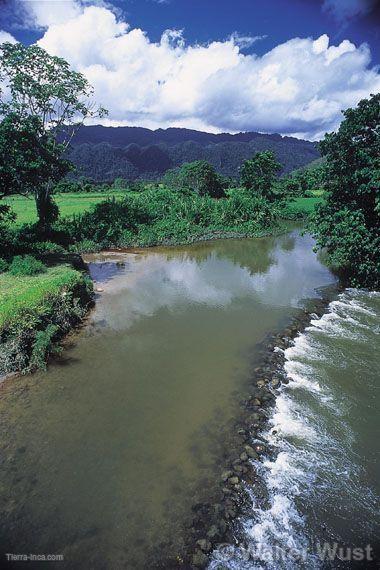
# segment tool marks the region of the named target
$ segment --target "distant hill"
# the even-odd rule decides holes
[[[212,163],[220,174],[231,177],[238,177],[241,163],[261,150],[272,150],[283,167],[284,174],[306,165],[320,156],[315,143],[277,134],[263,134],[252,132],[233,134],[226,133],[216,134],[186,129],[174,128],[153,130],[137,127],[119,127],[85,126],[80,129],[73,140],[68,156],[77,168],[76,178],[82,176],[101,182],[111,181],[119,177],[129,180],[142,179],[158,179],[169,169],[194,160],[204,159]]]

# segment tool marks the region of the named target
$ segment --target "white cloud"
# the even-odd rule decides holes
[[[380,90],[380,76],[377,68],[370,68],[370,51],[366,45],[357,47],[346,39],[337,46],[329,46],[329,39],[325,34],[314,41],[310,38],[295,38],[277,46],[263,56],[242,53],[242,39],[236,34],[224,41],[212,42],[207,45],[186,45],[181,30],[167,30],[158,43],[151,42],[142,29],[132,29],[105,5],[89,6],[84,2],[66,1],[70,9],[42,14],[34,7],[37,23],[47,29],[38,43],[51,53],[66,58],[74,68],[84,73],[94,86],[97,101],[109,109],[109,118],[103,123],[115,125],[135,125],[153,128],[179,126],[216,131],[257,130],[263,132],[276,132],[314,139],[337,127],[341,118],[341,109],[354,105],[362,98]]]
[[[0,31],[0,44],[7,42],[12,43],[17,43],[17,40],[9,33],[5,31],[1,30]]]

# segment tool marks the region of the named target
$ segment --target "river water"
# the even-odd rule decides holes
[[[42,566],[74,569],[180,567],[194,502],[207,500],[215,491],[226,456],[225,441],[233,425],[264,336],[283,326],[335,279],[312,251],[312,239],[295,231],[276,238],[219,241],[178,248],[90,256],[90,270],[101,291],[87,325],[71,338],[70,345],[48,371],[3,383],[0,393],[1,461],[0,509],[0,548],[4,562],[6,553],[59,554],[63,560]],[[216,551],[212,564],[216,568],[295,567],[293,559],[270,560],[262,547],[307,548],[311,540],[335,537],[342,544],[362,546],[375,539],[378,488],[375,455],[379,448],[375,430],[379,407],[375,343],[379,329],[379,297],[362,292],[347,291],[332,304],[328,315],[317,321],[286,350],[286,371],[291,381],[281,392],[266,437],[273,451],[261,468],[272,500],[265,510],[253,501],[251,517],[243,522],[250,554],[234,549]],[[313,551],[307,552],[307,567],[319,567]],[[41,563],[29,563],[28,568],[41,568]]]

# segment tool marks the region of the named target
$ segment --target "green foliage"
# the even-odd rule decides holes
[[[356,108],[344,112],[345,119],[336,133],[327,134],[320,145],[322,153],[326,158],[327,181],[326,186],[326,202],[319,207],[314,217],[311,228],[316,237],[318,246],[326,248],[330,263],[340,270],[352,285],[378,288],[380,283],[380,99],[379,93],[361,101]]]
[[[7,271],[9,267],[9,265],[7,261],[2,258],[0,258],[0,273],[3,273]]]
[[[302,220],[309,219],[312,214],[314,213],[315,209],[318,205],[323,203],[323,197],[296,197],[290,201],[286,202],[281,211],[281,217],[288,220]]]
[[[124,127],[112,128],[99,126],[83,126],[74,138],[67,157],[77,168],[76,177],[84,176],[89,179],[100,182],[110,182],[119,177],[129,181],[150,180],[159,180],[166,171],[197,160],[205,160],[211,164],[220,175],[238,180],[240,176],[240,167],[245,160],[252,158],[255,153],[267,150],[273,151],[279,163],[283,164],[283,173],[288,173],[307,164],[319,156],[316,144],[290,137],[252,133],[241,133],[234,135],[227,133],[217,135],[185,129],[172,129],[156,131],[134,127]]]
[[[280,208],[261,197],[253,197],[245,189],[231,189],[225,198],[215,199],[208,196],[200,196],[194,192],[185,193],[161,187],[157,189],[149,189],[139,193],[126,195],[121,201],[109,200],[96,205],[90,211],[61,222],[61,229],[66,232],[74,243],[70,248],[73,251],[96,251],[105,247],[148,246],[159,244],[186,243],[208,236],[239,235],[261,235],[268,232],[275,225],[280,214]]]
[[[51,241],[44,241],[38,242],[33,243],[32,248],[35,253],[39,255],[50,254],[61,254],[65,253],[65,248],[59,244]]]
[[[36,45],[25,46],[19,42],[14,44],[6,42],[0,46],[0,79],[7,93],[6,98],[0,91],[0,114],[3,118],[0,130],[0,159],[7,145],[11,160],[3,165],[5,186],[15,192],[35,191],[37,209],[40,225],[49,227],[59,214],[50,197],[54,184],[68,172],[68,163],[63,156],[75,130],[86,118],[102,115],[106,112],[102,108],[94,110],[90,100],[93,90],[83,75],[70,69],[69,64],[63,59],[50,55],[43,49]]]
[[[44,367],[46,356],[53,351],[52,341],[56,341],[77,324],[84,315],[91,299],[92,285],[87,277],[67,266],[49,268],[45,273],[32,276],[14,276],[9,272],[0,275],[0,374],[20,370],[25,372],[31,371],[40,366]]]
[[[215,198],[219,198],[224,196],[223,180],[217,173],[213,166],[204,160],[198,160],[193,162],[184,164],[178,169],[167,172],[164,178],[164,182],[171,188],[177,190],[194,192],[200,196],[204,196],[208,195]]]
[[[60,147],[53,144],[51,140],[47,138],[42,144],[43,132],[41,120],[35,116],[24,116],[12,111],[0,121],[0,197],[12,194],[31,194],[48,180],[58,180],[69,171],[69,163],[60,157]]]
[[[45,330],[37,331],[35,337],[29,363],[29,369],[33,370],[40,369],[46,370],[46,362],[49,355],[56,351],[54,348],[54,338],[59,331],[59,327],[54,324],[49,324]]]
[[[105,199],[114,197],[116,199],[124,197],[126,192],[114,191],[94,192],[89,192],[54,194],[54,199],[59,208],[61,217],[67,217],[82,213],[87,210],[92,206],[105,200]],[[35,205],[35,201],[23,196],[12,196],[4,200],[16,217],[15,221],[17,226],[27,223],[36,223],[37,219],[37,214]]]
[[[23,256],[15,256],[12,261],[9,268],[9,272],[14,276],[30,276],[46,272],[46,266],[40,261],[31,255],[25,255]]]
[[[326,182],[326,171],[325,164],[319,160],[315,165],[301,169],[295,171],[289,175],[279,179],[278,184],[281,193],[287,197],[313,197],[317,191],[323,194]]]
[[[281,165],[277,161],[273,152],[269,151],[262,152],[258,152],[252,159],[244,161],[241,171],[241,182],[244,188],[253,194],[268,200],[270,201],[274,201],[276,197],[275,186],[276,188],[277,174],[281,169]]]
[[[96,252],[100,250],[99,244],[93,240],[89,239],[84,239],[80,241],[75,243],[69,247],[69,251],[80,254]]]

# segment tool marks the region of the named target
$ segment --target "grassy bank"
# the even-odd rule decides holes
[[[0,375],[12,372],[28,372],[45,366],[46,360],[56,349],[58,340],[74,326],[78,324],[86,312],[91,299],[91,281],[80,272],[66,265],[61,265],[47,269],[45,273],[32,276],[15,276],[8,272],[0,274]]]
[[[118,190],[108,192],[88,193],[84,192],[56,194],[54,198],[60,210],[60,214],[62,218],[68,218],[89,211],[93,206],[110,198],[121,199],[127,195],[134,195],[137,193]],[[8,204],[16,215],[16,224],[20,225],[28,223],[35,223],[37,220],[36,208],[34,199],[23,196],[13,196],[3,200],[3,204]],[[297,198],[293,201],[289,201],[288,208],[291,213],[304,217],[310,214],[314,209],[316,205],[322,201],[322,197],[318,196],[314,197]]]
[[[126,192],[116,190],[109,192],[89,193],[83,192],[58,194],[53,197],[58,206],[62,217],[68,217],[88,211],[92,206],[101,202],[111,197],[118,199],[125,195]],[[34,223],[38,220],[34,198],[22,196],[11,196],[1,202],[10,206],[17,217],[16,224]]]

